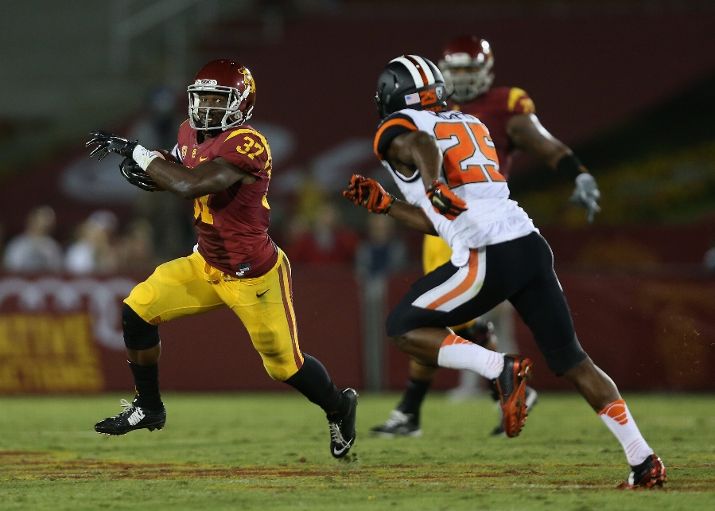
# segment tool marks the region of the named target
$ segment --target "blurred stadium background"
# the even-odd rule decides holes
[[[293,261],[296,307],[303,350],[320,356],[339,384],[372,390],[397,390],[406,380],[405,358],[385,343],[380,332],[381,317],[419,272],[420,238],[412,233],[392,231],[391,237],[407,249],[402,266],[388,275],[375,275],[355,253],[367,250],[374,228],[338,194],[354,170],[387,181],[370,148],[377,120],[372,98],[377,74],[391,57],[414,52],[437,60],[441,46],[455,34],[475,34],[490,40],[496,53],[496,84],[522,87],[532,95],[542,124],[574,150],[600,181],[603,211],[590,226],[583,212],[567,203],[573,183],[522,157],[518,159],[511,190],[551,243],[583,345],[624,390],[715,392],[715,78],[715,4],[709,1],[667,0],[574,1],[538,0],[467,1],[251,0],[60,1],[4,1],[0,35],[3,70],[0,90],[0,247],[7,249],[36,208],[47,205],[55,213],[47,228],[65,255],[78,240],[95,250],[94,263],[45,271],[22,272],[6,263],[0,275],[0,394],[128,391],[132,384],[124,363],[118,303],[159,262],[187,253],[191,247],[190,205],[167,195],[143,193],[123,181],[111,157],[99,164],[89,161],[83,146],[88,130],[101,128],[139,138],[147,146],[170,147],[185,110],[185,88],[202,62],[219,57],[234,57],[252,69],[258,85],[254,121],[271,142],[275,162],[271,198],[274,237]],[[284,390],[267,377],[238,320],[224,311],[163,326],[162,384],[165,390]],[[524,326],[515,318],[512,337],[521,350],[539,361],[534,387],[561,390],[562,383],[548,374]],[[445,390],[456,384],[457,375],[444,371],[435,387]],[[196,359],[196,344],[212,346],[209,358]]]

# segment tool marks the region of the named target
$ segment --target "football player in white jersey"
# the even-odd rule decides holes
[[[553,253],[526,213],[509,196],[509,187],[499,171],[498,159],[487,128],[475,117],[447,109],[445,82],[439,69],[427,59],[416,55],[404,55],[390,61],[378,78],[376,101],[381,121],[374,139],[374,152],[398,185],[405,200],[400,200],[387,193],[377,181],[354,174],[343,196],[374,213],[387,214],[415,230],[441,236],[452,248],[452,260],[417,280],[387,318],[387,334],[401,349],[425,365],[471,370],[495,382],[499,395],[505,433],[510,437],[518,436],[526,421],[525,386],[534,366],[528,358],[494,352],[461,338],[449,328],[479,316],[508,299],[529,328],[551,371],[573,383],[622,445],[632,472],[628,480],[620,485],[625,488],[662,486],[666,479],[665,466],[644,439],[613,381],[586,355],[577,338],[566,299],[553,268]]]

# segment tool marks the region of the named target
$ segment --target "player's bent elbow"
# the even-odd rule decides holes
[[[200,183],[186,182],[180,182],[172,184],[171,191],[185,199],[194,199],[210,193],[204,189],[205,187],[200,186]]]

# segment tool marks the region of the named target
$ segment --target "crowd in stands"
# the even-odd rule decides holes
[[[138,202],[130,219],[120,221],[120,217],[109,209],[95,210],[70,230],[66,240],[55,234],[68,229],[57,229],[58,213],[49,205],[39,205],[28,212],[23,230],[4,240],[0,226],[1,271],[5,273],[27,274],[105,275],[118,273],[149,274],[159,263],[190,253],[195,242],[191,226],[191,212],[187,204],[163,205],[161,199],[172,197],[167,194],[142,194],[142,198],[152,199]],[[355,229],[343,221],[340,206],[320,196],[319,200],[298,201],[289,220],[272,227],[270,234],[288,255],[293,264],[314,265],[334,264],[352,266],[359,276],[374,275],[386,276],[405,267],[410,258],[406,256],[405,242],[397,235],[388,217],[370,217],[363,228]],[[412,262],[419,262],[416,256]]]
[[[51,206],[41,205],[33,209],[28,213],[23,231],[8,240],[2,252],[2,269],[5,273],[28,274],[41,274],[98,275],[122,272],[131,272],[152,267],[156,262],[151,225],[143,220],[132,221],[123,230],[119,231],[119,222],[117,216],[109,210],[96,210],[73,229],[72,237],[65,244],[54,236],[57,225],[57,214]]]

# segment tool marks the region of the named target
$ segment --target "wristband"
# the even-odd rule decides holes
[[[581,162],[573,153],[569,153],[560,158],[556,166],[556,168],[559,173],[568,175],[574,178],[581,174],[581,173],[588,172],[585,166]]]
[[[149,150],[138,144],[137,144],[134,149],[132,153],[132,157],[137,164],[145,171],[149,165],[154,159],[159,158],[164,159],[163,155],[157,151],[153,151]]]

